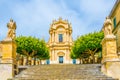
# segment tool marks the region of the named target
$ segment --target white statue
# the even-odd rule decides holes
[[[7,25],[8,29],[7,38],[15,39],[16,35],[15,31],[16,29],[16,24],[11,18],[10,21]]]

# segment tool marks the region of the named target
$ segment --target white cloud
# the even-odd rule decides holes
[[[79,0],[75,1],[71,0],[70,1],[66,0],[58,0],[60,1],[52,0],[28,0],[24,2],[20,2],[14,1],[16,2],[10,2],[13,4],[9,6],[9,11],[11,11],[11,14],[7,13],[3,14],[6,15],[12,15],[17,24],[17,35],[24,35],[29,36],[29,35],[38,37],[39,38],[43,38],[43,36],[46,40],[47,41],[49,37],[49,33],[48,32],[50,25],[51,24],[53,19],[58,19],[59,16],[63,17],[63,19],[68,19],[68,21],[72,23],[73,33],[74,40],[78,35],[81,35],[92,31],[99,30],[102,26],[105,16],[109,14],[110,9],[111,10],[114,1],[96,0],[87,0],[87,3],[86,0]],[[2,33],[4,33],[5,36],[5,28]],[[0,27],[0,29],[4,29],[3,28]]]
[[[75,21],[75,23],[73,23],[77,26],[73,27],[73,31],[74,29],[77,30],[78,30],[79,23],[81,23],[78,21],[80,21],[77,17],[76,11],[75,13],[73,10],[67,10],[67,8],[66,8],[60,4],[59,3],[51,2],[47,2],[50,4],[46,4],[46,2],[44,1],[40,2],[42,1],[33,0],[35,1],[32,1],[28,3],[25,5],[17,4],[15,8],[14,7],[13,12],[16,17],[17,18],[19,19],[19,23],[16,23],[19,25],[18,28],[19,31],[17,32],[21,33],[19,34],[24,33],[28,35],[31,35],[36,33],[37,36],[38,34],[42,36],[49,37],[48,31],[50,26],[48,25],[53,21],[51,20],[56,19],[61,16],[62,17],[64,18],[62,19],[67,19],[69,20],[70,18],[71,23]],[[78,32],[80,31],[74,31],[75,34],[79,34]],[[45,34],[45,35],[43,34],[44,32]],[[78,23],[76,23],[77,21]],[[28,29],[29,27],[29,31]],[[30,30],[30,34],[29,32]],[[46,39],[48,39],[47,37]],[[82,30],[82,27],[81,28]],[[27,32],[29,33],[26,33]],[[76,32],[78,33],[75,33]]]

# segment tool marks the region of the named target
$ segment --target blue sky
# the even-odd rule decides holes
[[[52,22],[52,20],[56,19],[56,20],[60,17],[64,18],[62,19],[67,19],[71,24],[72,22],[73,34],[72,33],[74,41],[78,35],[79,36],[90,32],[91,32],[100,30],[102,26],[106,16],[108,16],[116,0],[0,0],[0,40],[3,40],[6,36],[7,32],[7,28],[6,25],[9,21],[11,17],[16,23],[17,25],[17,31],[16,29],[17,36],[21,35],[28,36],[34,36],[38,38],[44,38],[47,42],[49,38],[49,31],[50,25]]]

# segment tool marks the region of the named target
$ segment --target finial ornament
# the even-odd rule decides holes
[[[16,31],[15,33],[16,27],[16,23],[12,20],[14,19],[10,19],[10,22],[8,23],[7,24],[8,29],[7,38],[15,39],[16,35]]]
[[[59,21],[63,20],[62,19],[62,17],[59,17]]]
[[[103,31],[105,36],[109,35],[113,35],[112,30],[112,22],[110,18],[108,17],[107,16],[103,26]]]

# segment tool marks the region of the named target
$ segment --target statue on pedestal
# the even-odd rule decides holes
[[[8,29],[7,38],[15,39],[16,35],[16,31],[15,33],[16,28],[16,24],[11,18],[10,21],[7,25]]]
[[[105,36],[109,35],[113,35],[112,30],[112,25],[111,18],[110,20],[107,16],[103,26],[103,31]]]

